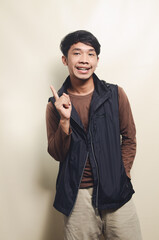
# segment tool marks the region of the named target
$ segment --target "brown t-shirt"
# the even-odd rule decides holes
[[[134,122],[129,102],[127,97],[124,91],[121,87],[118,87],[119,103],[119,113],[120,129],[120,133],[122,137],[121,149],[122,153],[122,157],[125,169],[128,176],[130,179],[130,172],[134,159],[136,152],[136,131]],[[71,139],[71,129],[68,135],[63,131],[59,123],[57,113],[54,107],[50,101],[47,105],[46,112],[47,138],[48,136],[48,151],[51,156],[58,161],[64,161],[66,155],[69,150]],[[80,117],[85,129],[87,129],[88,122],[89,108],[91,100],[92,94],[90,94],[83,96],[79,96],[70,94],[70,98]],[[88,168],[90,171],[91,167],[88,159],[86,166],[86,169]],[[80,101],[83,101],[84,104],[80,104]],[[81,184],[84,180],[83,178]],[[90,177],[87,174],[88,178]],[[87,171],[85,173],[89,173]],[[92,178],[91,174],[90,178]]]
[[[69,93],[70,98],[71,102],[75,108],[78,114],[79,115],[85,130],[86,132],[87,130],[89,118],[89,113],[90,105],[93,93],[94,92],[92,92],[87,95],[82,96],[80,95],[74,95]],[[80,188],[85,188],[92,187],[93,185],[93,178],[90,161],[89,162],[89,158],[88,158],[86,163],[82,178],[80,185]]]

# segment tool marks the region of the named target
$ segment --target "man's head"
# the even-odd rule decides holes
[[[93,47],[95,50],[97,57],[100,53],[100,44],[95,36],[91,33],[87,31],[83,30],[80,30],[70,33],[63,38],[60,45],[60,48],[64,56],[67,57],[68,53],[69,50],[72,45],[77,43],[80,42]]]
[[[99,58],[98,56],[100,52],[100,45],[97,39],[89,32],[82,30],[68,34],[61,42],[61,43],[60,47],[63,54],[62,59],[63,64],[68,67],[70,78],[72,82],[77,80],[84,81],[93,80],[92,76],[97,66]]]

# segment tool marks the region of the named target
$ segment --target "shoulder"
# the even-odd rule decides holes
[[[119,85],[107,82],[104,80],[100,80],[100,82],[104,89],[112,91],[116,91],[117,94],[118,92],[118,97],[121,98],[127,98],[127,96],[123,88],[120,86]]]
[[[106,87],[109,88],[116,88],[119,87],[115,84],[110,83],[105,81],[106,80],[100,80],[101,84]]]
[[[106,92],[110,92],[109,91],[115,96],[118,98],[120,106],[123,102],[124,104],[128,102],[128,98],[123,88],[120,86],[119,85],[107,82],[104,80],[100,80],[100,85],[103,91],[104,89]]]
[[[110,83],[105,81],[106,80],[100,80],[100,83],[102,91],[109,92],[110,92],[116,95],[118,94],[118,86],[115,84]]]
[[[123,102],[128,101],[128,98],[123,88],[119,86],[118,87],[118,96],[120,101],[125,101]]]
[[[55,102],[55,98],[54,97],[50,97],[48,100],[48,103],[52,103],[53,106]]]
[[[47,109],[50,111],[55,111],[55,108],[51,101],[50,100],[47,104]]]

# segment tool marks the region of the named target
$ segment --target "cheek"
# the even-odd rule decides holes
[[[94,67],[96,67],[98,63],[98,61],[94,59],[93,58],[91,62],[90,60],[91,65]]]
[[[94,69],[95,68],[97,67],[97,63],[93,63],[92,65]]]
[[[76,69],[73,64],[69,64],[68,67],[69,72],[71,72],[71,73],[75,71]]]
[[[68,66],[70,68],[74,68],[75,64],[75,62],[73,61],[69,61]]]

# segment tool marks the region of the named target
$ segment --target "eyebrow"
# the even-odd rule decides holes
[[[75,48],[71,51],[82,51],[82,49],[80,48]],[[89,49],[87,50],[89,51],[95,51],[95,49],[93,48]]]

